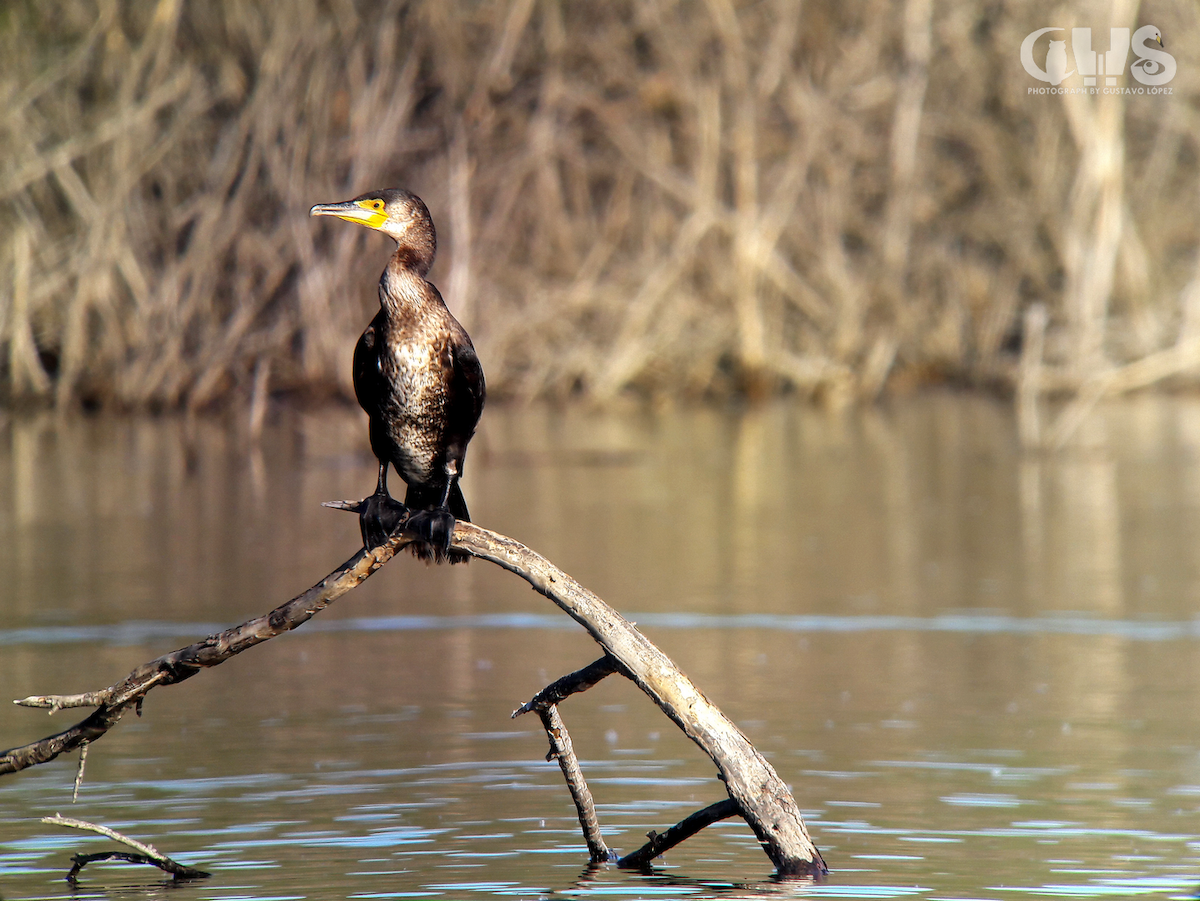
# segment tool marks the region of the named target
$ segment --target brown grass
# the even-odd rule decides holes
[[[1200,205],[1197,190],[1200,19],[1188,4],[1122,3],[1046,13],[1042,4],[762,2],[364,2],[313,0],[254,5],[236,0],[23,0],[0,9],[0,391],[7,395],[130,407],[201,407],[230,398],[265,398],[269,392],[348,393],[349,352],[375,306],[373,286],[387,249],[375,235],[307,219],[307,206],[395,183],[424,195],[441,230],[443,254],[433,277],[477,341],[493,395],[542,396],[796,391],[843,402],[934,379],[1014,385],[1037,374],[1022,397],[1065,388],[1085,398],[1195,372],[1200,360]],[[1017,54],[1024,34],[1044,25],[1091,25],[1103,50],[1109,23],[1158,25],[1179,68],[1167,97],[1033,97]],[[1048,314],[1037,361],[1019,360],[1023,320],[1040,303]]]

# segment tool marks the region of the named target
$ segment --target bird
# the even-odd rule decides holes
[[[1065,47],[1066,41],[1051,41],[1049,45],[1046,61],[1046,71],[1050,84],[1057,86],[1066,78],[1074,74],[1074,70],[1066,72],[1067,58]]]
[[[485,376],[469,334],[450,312],[437,288],[426,279],[436,253],[436,234],[429,210],[419,197],[403,188],[370,191],[347,201],[311,206],[310,216],[333,216],[381,232],[396,241],[396,248],[380,278],[378,288],[380,309],[359,339],[353,354],[353,385],[358,402],[368,416],[370,445],[379,463],[376,491],[360,502],[332,502],[328,505],[358,512],[365,549],[381,546],[401,526],[421,539],[412,544],[413,553],[428,561],[466,562],[469,556],[449,553],[456,520],[471,521],[460,484],[467,448],[479,421],[486,398]],[[403,505],[391,497],[386,486],[389,464],[406,483],[407,491]]]

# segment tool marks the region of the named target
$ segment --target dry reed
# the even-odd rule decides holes
[[[229,398],[251,399],[258,418],[269,393],[348,394],[349,351],[375,305],[373,285],[386,251],[375,236],[306,219],[307,206],[395,183],[424,195],[441,229],[444,255],[433,275],[477,341],[494,395],[543,396],[796,391],[841,403],[936,379],[1011,386],[1030,404],[1047,391],[1078,391],[1081,400],[1171,377],[1196,377],[1200,363],[1200,207],[1196,196],[1200,21],[1190,5],[1117,2],[1044,12],[1041,4],[762,2],[370,2],[295,0],[281,4],[168,0],[36,0],[0,10],[0,259],[0,378],[3,395],[128,407],[202,407]],[[1036,83],[1018,63],[1022,37],[1042,25],[1133,25],[1155,23],[1180,64],[1169,96],[1030,96]],[[1035,361],[1021,355],[1022,323],[1040,310]],[[1024,432],[1040,436],[1035,410]]]

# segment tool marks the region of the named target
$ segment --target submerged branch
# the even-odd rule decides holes
[[[551,746],[546,760],[557,760],[576,808],[578,817],[588,847],[591,863],[603,863],[615,858],[603,840],[593,798],[584,778],[567,729],[555,705],[539,706],[538,712]]]
[[[161,852],[151,845],[140,842],[107,827],[76,819],[57,815],[42,818],[43,823],[88,831],[102,835],[134,849],[134,853],[115,851],[73,855],[73,866],[67,877],[68,882],[75,883],[79,872],[87,863],[113,859],[151,865],[171,874],[178,880],[208,878],[211,874],[179,863]]]
[[[618,866],[623,869],[638,869],[649,866],[651,861],[711,824],[741,814],[738,805],[732,799],[726,798],[692,814],[662,834],[650,831],[646,845],[618,860]]]

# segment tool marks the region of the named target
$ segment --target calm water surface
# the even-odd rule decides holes
[[[171,899],[610,898],[798,896],[953,899],[1119,896],[1194,898],[1200,881],[1200,401],[1149,397],[1099,410],[1071,451],[1022,456],[1008,406],[982,399],[930,395],[840,417],[782,403],[751,412],[713,409],[598,414],[490,407],[471,453],[465,490],[476,520],[540,550],[631,618],[747,733],[790,785],[833,872],[827,884],[779,883],[744,823],[727,820],[672,852],[648,875],[589,868],[574,812],[537,721],[508,715],[547,682],[598,657],[596,645],[562,613],[514,577],[484,563],[437,569],[400,557],[300,630],[148,697],[141,719],[130,717],[92,748],[79,801],[70,800],[77,755],[0,780],[0,898],[162,898],[168,893],[157,870],[93,864],[73,894],[63,880],[72,853],[112,849],[110,842],[38,822],[54,812],[107,824],[214,875],[170,891]],[[154,656],[267,610],[316,582],[358,548],[356,521],[319,503],[369,493],[376,477],[359,416],[281,412],[255,447],[241,420],[0,419],[0,699],[103,688]],[[723,794],[712,764],[632,685],[616,677],[562,705],[610,845],[625,851]],[[0,704],[0,748],[34,740],[75,720]]]

